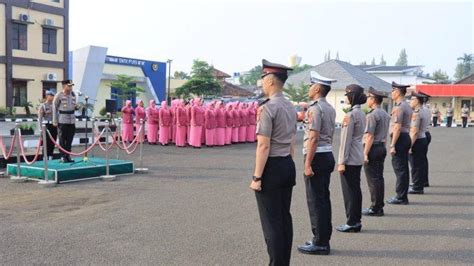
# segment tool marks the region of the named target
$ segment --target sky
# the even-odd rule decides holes
[[[466,53],[474,53],[474,1],[423,1],[417,2],[400,0],[396,2],[384,1],[362,1],[246,0],[202,0],[198,1],[172,0],[167,1],[153,0],[70,0],[70,51],[90,45],[107,47],[109,55],[164,62],[172,58],[172,72],[177,70],[189,72],[194,59],[205,60],[219,69],[230,74],[248,70],[261,63],[262,58],[279,63],[288,64],[291,55],[302,56],[302,64],[316,65],[323,62],[325,54],[330,50],[332,59],[339,53],[339,59],[355,64],[365,61],[370,64],[373,57],[378,63],[382,54],[389,65],[394,65],[402,49],[406,48],[409,65],[423,65],[425,74],[440,69],[452,77],[459,57]]]

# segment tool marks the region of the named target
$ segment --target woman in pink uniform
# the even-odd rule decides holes
[[[176,141],[176,100],[172,100],[171,103],[171,107],[170,109],[172,121],[171,119],[170,138],[171,143],[175,143]]]
[[[225,144],[225,140],[226,122],[226,118],[225,114],[224,105],[221,101],[217,104],[216,113],[216,120],[217,124],[216,131],[216,138],[215,136],[216,142],[216,146],[224,146]]]
[[[233,108],[232,115],[233,113],[233,122],[232,139],[232,143],[238,143],[239,141],[239,130],[241,122],[240,117],[240,115],[238,109],[238,103],[234,103]]]
[[[139,99],[138,104],[135,109],[135,125],[136,135],[138,135],[138,139],[139,143],[143,142],[143,136],[146,134],[143,134],[145,130],[145,125],[144,123],[142,131],[139,132],[139,131],[142,124],[141,123],[142,119],[145,124],[146,119],[146,113],[143,100],[140,100]]]
[[[126,142],[130,142],[133,141],[133,118],[134,110],[131,104],[131,100],[127,100],[124,107],[121,109],[122,113],[122,141]]]
[[[248,119],[247,138],[247,142],[252,142],[252,143],[256,141],[256,115],[255,102],[248,105]]]
[[[232,104],[228,104],[226,110],[225,109],[226,123],[225,144],[228,145],[232,144],[232,135],[233,123],[233,119]]]
[[[147,121],[148,130],[147,133],[147,139],[149,144],[152,145],[157,145],[157,140],[159,121],[159,111],[156,107],[155,100],[150,100],[149,105],[149,106],[146,110],[146,114],[148,118]]]
[[[239,129],[239,141],[240,143],[244,143],[246,142],[246,138],[248,123],[248,113],[246,109],[246,105],[245,103],[241,103],[239,106],[239,116],[240,114],[241,123]]]
[[[160,124],[159,131],[159,140],[160,144],[164,146],[168,145],[170,138],[169,139],[170,130],[171,118],[171,114],[166,102],[167,101],[162,101],[161,103],[161,107],[159,110],[159,120]]]
[[[204,114],[203,110],[199,105],[199,99],[196,99],[191,109],[191,122],[190,141],[190,145],[194,147],[195,148],[200,148],[202,144],[201,140],[202,138],[202,130],[204,123]]]
[[[210,104],[205,112],[205,119],[206,137],[205,135],[206,142],[206,146],[211,147],[215,145],[214,141],[215,139],[215,135],[217,123],[216,118],[214,107],[214,104]]]
[[[176,127],[177,125],[176,134],[176,146],[179,147],[185,147],[186,145],[187,124],[186,110],[182,101],[178,101],[180,102],[177,102],[176,111]]]
[[[191,121],[191,115],[192,99],[191,101],[186,103],[185,106],[186,111],[187,127],[186,142],[189,146],[190,144],[190,139]]]

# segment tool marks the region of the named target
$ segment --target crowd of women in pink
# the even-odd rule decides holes
[[[144,121],[146,140],[151,145],[163,145],[174,144],[178,147],[184,147],[188,146],[199,148],[204,145],[209,147],[218,146],[223,146],[237,143],[256,142],[257,102],[250,103],[234,102],[226,104],[220,101],[213,101],[205,105],[201,99],[196,98],[188,102],[181,100],[173,100],[170,107],[164,100],[158,107],[154,100],[150,100],[148,107],[145,108],[143,101],[139,101],[135,109],[128,100],[122,110],[122,140],[130,142],[134,140],[134,133],[139,136],[138,140],[143,141],[138,131],[141,127],[140,121]]]

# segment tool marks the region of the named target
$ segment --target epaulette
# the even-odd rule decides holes
[[[264,105],[270,100],[268,97],[267,99],[263,101],[258,103],[258,105],[259,107]]]
[[[310,106],[313,106],[318,103],[318,101],[314,101]]]

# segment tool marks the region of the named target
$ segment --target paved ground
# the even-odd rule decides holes
[[[264,265],[268,261],[253,193],[248,190],[249,178],[253,172],[254,144],[245,144],[225,148],[197,149],[146,146],[146,165],[152,170],[149,174],[124,177],[115,182],[92,181],[61,185],[52,189],[42,189],[35,183],[13,184],[7,179],[0,179],[0,264],[10,265],[29,264],[143,264],[164,265]],[[338,265],[369,265],[474,264],[474,178],[474,129],[434,128],[432,132],[433,140],[430,149],[430,175],[432,187],[428,188],[425,195],[411,196],[409,206],[385,206],[386,217],[377,218],[363,218],[363,231],[359,234],[333,233],[332,256],[320,257],[297,254],[295,246],[310,238],[309,220],[301,177],[294,190],[292,208],[294,224],[293,265],[333,264]],[[334,173],[332,178],[333,224],[337,225],[345,222],[339,175]],[[395,177],[388,159],[386,165],[386,185],[387,197],[393,194]],[[368,191],[366,183],[363,179],[364,206],[368,206]],[[301,156],[296,156],[298,176],[302,175]]]

